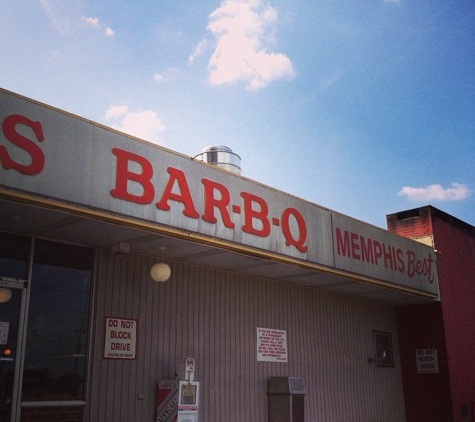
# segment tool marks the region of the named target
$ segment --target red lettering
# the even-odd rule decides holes
[[[348,231],[344,231],[344,237],[342,237],[341,230],[338,228],[335,229],[336,234],[337,246],[337,251],[338,255],[348,256],[349,258],[350,254],[350,246],[349,233]]]
[[[431,255],[427,258],[420,260],[416,259],[416,255],[413,251],[407,250],[407,260],[408,268],[407,273],[409,277],[413,278],[416,274],[421,275],[427,275],[428,281],[431,285],[435,279],[432,273],[432,264],[434,261]]]
[[[385,267],[388,268],[388,265],[391,269],[395,268],[393,266],[393,261],[392,259],[393,257],[391,249],[393,249],[391,246],[383,244],[382,247],[383,251],[384,263]],[[389,261],[389,265],[388,263]]]
[[[110,338],[125,339],[132,339],[131,334],[131,332],[119,331],[111,331],[110,336]]]
[[[154,187],[151,181],[153,174],[153,168],[149,161],[139,155],[117,148],[113,148],[112,152],[117,158],[116,187],[111,191],[111,195],[116,198],[125,200],[141,204],[148,204],[153,201],[155,193]],[[140,195],[133,194],[128,191],[128,182],[130,181],[135,182],[141,186],[143,193]],[[132,173],[128,168],[130,160],[137,163],[142,167],[142,173]]]
[[[405,267],[403,257],[403,251],[399,248],[398,247],[396,254],[397,256],[398,266],[397,268],[400,273],[404,273],[405,269]]]
[[[415,263],[416,257],[415,253],[411,251],[407,251],[408,272],[408,276],[412,278],[415,274]]]
[[[359,260],[360,260],[360,256],[358,252],[360,248],[358,241],[359,237],[356,233],[352,233],[350,234],[351,240],[351,244],[352,258]]]
[[[303,217],[296,209],[292,208],[287,208],[284,212],[282,216],[282,229],[284,236],[286,239],[286,246],[295,246],[299,251],[303,253],[307,252],[308,248],[305,244],[307,236],[307,229],[305,221]],[[297,223],[299,235],[298,238],[295,238],[292,233],[290,225],[290,218],[292,215]]]
[[[424,259],[424,266],[423,268],[424,274],[427,274],[429,283],[432,284],[434,280],[434,276],[432,274],[432,264],[434,261],[432,255],[429,254],[429,256],[426,261],[426,259]]]
[[[170,175],[170,177],[161,199],[156,205],[160,210],[169,211],[171,208],[167,201],[172,200],[180,202],[185,206],[183,212],[184,215],[191,218],[199,218],[199,213],[196,211],[189,188],[185,174],[180,170],[170,167],[167,170]],[[172,192],[176,181],[180,191],[179,194]]]
[[[378,261],[382,256],[382,247],[380,242],[375,240],[373,242],[375,261],[375,265],[378,265]]]
[[[376,265],[384,263],[384,267],[404,274],[405,268],[404,255],[402,250],[370,238],[366,238],[361,235],[347,231],[342,232],[337,226],[335,229],[337,254]],[[430,266],[428,261],[427,265],[422,264],[421,272]],[[416,264],[414,264],[414,271],[416,271]],[[429,261],[432,262],[432,257]],[[430,267],[428,271],[430,272]]]
[[[202,217],[203,220],[212,223],[217,223],[214,211],[216,207],[220,211],[222,220],[225,226],[229,228],[234,228],[235,224],[232,222],[227,208],[230,202],[230,195],[228,189],[223,185],[208,179],[201,179],[205,189],[204,194],[205,208],[205,212]],[[216,191],[220,193],[220,198],[218,200],[215,196]]]
[[[41,142],[45,140],[41,124],[40,122],[35,122],[21,115],[14,114],[6,117],[3,122],[2,129],[5,136],[11,143],[26,151],[31,157],[31,163],[27,165],[19,163],[13,160],[7,150],[5,146],[0,146],[0,160],[6,170],[13,169],[25,175],[34,175],[38,174],[43,170],[45,162],[45,157],[40,147],[35,143],[29,139],[19,134],[16,130],[16,125],[24,125],[32,129],[37,140]]]
[[[130,343],[111,343],[111,350],[118,350],[129,351],[131,350],[131,346]]]
[[[365,242],[365,238],[362,236],[360,236],[360,241],[362,253],[362,258],[361,256],[362,261],[367,262],[374,264],[373,248],[371,239],[367,239],[367,242]]]
[[[241,195],[244,200],[245,219],[245,223],[241,230],[247,233],[262,237],[267,237],[270,233],[270,223],[267,217],[268,213],[268,206],[264,199],[261,198],[246,192],[241,192]],[[254,218],[261,222],[261,228],[259,229],[254,227]],[[253,204],[256,204],[261,208],[258,210],[253,209]]]

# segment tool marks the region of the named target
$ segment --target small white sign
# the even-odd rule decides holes
[[[265,328],[257,328],[257,361],[276,362],[287,362],[288,360],[287,338],[286,331],[282,330]]]
[[[115,359],[135,359],[136,355],[137,327],[137,320],[133,319],[127,319],[107,317],[106,316],[105,321],[104,358]]]
[[[434,348],[430,349],[416,349],[416,358],[417,370],[418,374],[431,373],[439,373],[438,357],[437,353],[437,349]]]

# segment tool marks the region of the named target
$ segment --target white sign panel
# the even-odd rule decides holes
[[[288,360],[287,338],[286,331],[266,328],[257,328],[257,361],[274,362],[287,362]]]
[[[416,358],[417,370],[418,374],[431,373],[439,373],[438,357],[437,353],[437,349],[434,348],[430,349],[416,349]]]
[[[335,267],[344,270],[358,274],[363,274],[375,279],[382,280],[438,295],[438,285],[435,253],[433,249],[419,242],[411,241],[406,238],[388,233],[387,231],[337,213],[332,213],[332,227],[334,238]]]
[[[137,329],[137,325],[138,321],[134,319],[128,319],[105,317],[105,323],[104,358],[115,359],[135,359],[136,355]]]
[[[387,232],[247,179],[202,163],[152,144],[134,139],[105,127],[29,100],[0,89],[0,122],[3,128],[0,134],[0,188],[42,197],[111,215],[148,222],[164,229],[174,228],[233,245],[242,245],[267,253],[273,253],[325,267],[416,289],[437,296],[438,286],[434,253],[432,248]]]

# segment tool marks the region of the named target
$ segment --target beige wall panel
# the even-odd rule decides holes
[[[109,422],[155,421],[157,381],[174,377],[175,358],[196,357],[196,378],[201,385],[200,422],[266,422],[268,418],[267,382],[271,376],[304,377],[308,393],[305,398],[306,421],[333,422],[403,422],[405,417],[394,308],[373,302],[363,301],[301,287],[180,264],[172,263],[172,277],[165,283],[154,283],[148,273],[154,259],[130,254],[117,259],[109,251],[103,251],[96,284],[96,334],[93,344],[93,362],[88,404],[90,420],[96,422]],[[137,359],[132,361],[103,359],[104,316],[138,319]],[[256,362],[256,327],[287,330],[289,363]],[[392,331],[396,368],[378,368],[367,360],[374,355],[373,329]]]

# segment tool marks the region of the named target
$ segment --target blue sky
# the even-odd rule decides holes
[[[24,0],[3,2],[0,12],[0,86],[9,90],[192,156],[208,145],[225,145],[241,156],[243,176],[380,227],[386,227],[385,214],[431,204],[475,226],[475,95],[475,3],[471,0],[331,0],[245,0],[156,1]]]

